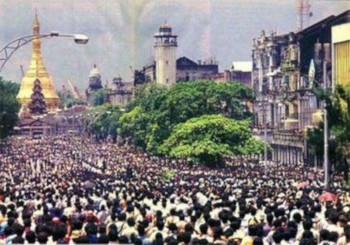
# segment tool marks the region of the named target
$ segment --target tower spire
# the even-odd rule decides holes
[[[34,84],[36,80],[40,81],[44,97],[48,110],[54,110],[58,108],[59,98],[56,92],[52,81],[44,65],[41,53],[41,48],[40,25],[37,11],[36,9],[33,21],[33,34],[34,38],[32,41],[33,48],[32,55],[29,67],[25,75],[22,79],[20,90],[17,96],[17,98],[20,102],[22,106],[22,110],[27,107],[28,104],[31,103],[31,96],[33,92]]]
[[[176,55],[177,39],[177,35],[172,34],[172,29],[170,25],[166,21],[159,27],[159,32],[154,34],[155,42],[155,50],[156,72],[156,79],[157,83],[162,84],[169,87],[176,83]]]
[[[39,35],[40,29],[40,24],[38,18],[37,10],[35,8],[35,16],[33,22],[33,34],[35,35]]]

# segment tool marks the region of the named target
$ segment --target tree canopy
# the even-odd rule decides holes
[[[98,106],[103,105],[105,101],[106,91],[104,89],[100,89],[98,90],[93,92],[92,95],[92,102],[93,106]]]
[[[183,123],[176,125],[169,138],[165,140],[163,144],[159,148],[159,152],[175,157],[188,157],[200,162],[206,163],[211,166],[221,164],[224,155],[239,155],[258,154],[263,152],[265,144],[252,138],[252,135],[248,120],[237,120],[222,116],[223,115],[203,115],[203,116],[190,119]],[[252,147],[247,146],[248,142]]]
[[[4,80],[0,76],[0,140],[5,138],[12,132],[13,128],[18,120],[18,113],[20,108],[20,104],[16,99],[20,87],[19,84]]]
[[[329,151],[328,151],[330,163],[334,164],[336,171],[344,172],[345,179],[348,181],[349,162],[350,156],[350,86],[342,86],[338,85],[333,93],[330,91],[319,91],[316,93],[319,99],[326,101],[327,119],[329,130]],[[316,155],[322,157],[324,153],[324,123],[322,120],[316,128],[308,130],[307,136],[310,144]]]
[[[110,135],[115,142],[117,135],[118,123],[119,119],[122,114],[120,108],[114,105],[108,104],[102,104],[104,105],[94,107],[84,113],[83,118],[84,126],[87,133],[95,135],[98,138],[105,138]]]
[[[137,87],[134,101],[128,106],[126,111],[119,121],[119,133],[124,137],[129,137],[135,146],[149,151],[156,154],[169,154],[175,156],[179,156],[193,151],[195,146],[197,152],[194,156],[202,160],[214,157],[217,161],[224,154],[248,154],[254,151],[256,154],[260,149],[259,147],[253,148],[255,141],[250,139],[251,135],[249,127],[251,116],[249,109],[249,103],[254,99],[252,91],[249,87],[239,83],[219,83],[211,81],[192,81],[194,82],[178,83],[169,89],[155,84],[145,84]],[[195,141],[190,144],[186,144],[187,150],[184,146],[170,152],[169,147],[178,140],[178,133],[186,131],[190,133],[189,128],[199,125],[206,130],[198,131],[197,137],[205,137],[197,142]],[[227,120],[234,120],[232,121],[227,121],[228,125],[237,127],[241,126],[242,131],[238,134],[231,136],[242,141],[242,145],[233,144],[237,148],[225,147],[233,142],[226,142],[226,135],[235,132],[231,127],[218,128],[221,122]],[[213,139],[204,134],[208,129],[213,131],[218,130],[216,134],[212,133]],[[252,143],[250,149],[244,146],[244,142],[249,141]],[[195,138],[195,135],[189,134],[187,140]],[[240,139],[238,136],[242,137],[246,133],[248,138]],[[208,115],[217,116],[216,121]],[[203,158],[205,150],[208,154]],[[203,154],[198,154],[201,150]]]

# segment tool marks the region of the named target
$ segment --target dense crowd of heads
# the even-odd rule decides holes
[[[0,149],[0,236],[0,244],[34,243],[61,244],[128,244],[260,244],[346,244],[350,242],[349,213],[350,208],[349,189],[343,185],[341,179],[332,181],[332,193],[325,193],[322,183],[322,174],[316,169],[300,166],[284,166],[272,164],[264,167],[243,160],[238,162],[229,160],[224,168],[210,168],[194,164],[185,160],[154,156],[138,151],[126,144],[114,144],[110,142],[92,143],[86,138],[67,136],[60,136],[36,140],[23,137],[12,137]],[[322,201],[323,196],[328,197],[330,201]]]

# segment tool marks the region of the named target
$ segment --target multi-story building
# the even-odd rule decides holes
[[[205,61],[199,60],[198,59],[198,63],[195,62],[186,57],[182,57],[176,60],[176,80],[177,82],[181,82],[199,80],[213,80],[214,76],[219,73],[218,72],[218,66],[217,62],[213,59],[203,60]]]
[[[274,33],[267,35],[263,32],[259,38],[253,41],[252,59],[253,57],[252,85],[257,98],[254,104],[254,112],[255,116],[254,129],[255,134],[262,139],[269,142],[273,150],[269,159],[279,163],[296,165],[300,163],[321,164],[322,160],[315,158],[314,153],[308,150],[305,134],[306,128],[316,126],[313,117],[320,108],[321,104],[317,99],[311,89],[315,86],[326,88],[332,86],[332,54],[331,50],[332,38],[332,26],[335,34],[336,26],[350,21],[350,10],[336,16],[331,16],[297,33],[291,33],[279,36]],[[345,67],[347,61],[339,61],[339,74],[343,74],[341,69]],[[333,46],[342,50],[347,49],[347,45],[336,46],[333,39]],[[344,39],[339,36],[339,43]]]

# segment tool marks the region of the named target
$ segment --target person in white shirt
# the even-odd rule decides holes
[[[338,219],[338,215],[335,210],[332,210],[328,213],[327,218],[327,222],[324,227],[324,229],[326,229],[331,232],[335,232],[337,233],[339,237],[343,235],[343,228],[342,228],[337,225]]]
[[[337,244],[338,245],[349,245],[350,243],[350,225],[346,225],[344,228],[344,235],[338,239]]]
[[[298,231],[297,238],[297,240],[301,240],[305,231],[310,231],[312,233],[313,237],[317,243],[317,245],[320,241],[320,236],[319,231],[313,228],[313,224],[312,220],[308,219],[304,221],[303,224],[302,228]]]
[[[296,203],[296,209],[293,209],[290,214],[290,220],[293,220],[293,217],[295,213],[300,213],[301,217],[304,217],[304,212],[301,207],[302,207],[302,202],[298,200]]]
[[[126,228],[119,234],[122,235],[123,235],[127,237],[129,241],[134,241],[132,240],[136,238],[140,235],[139,234],[135,226],[135,222],[134,218],[131,217],[127,219],[127,223]]]

